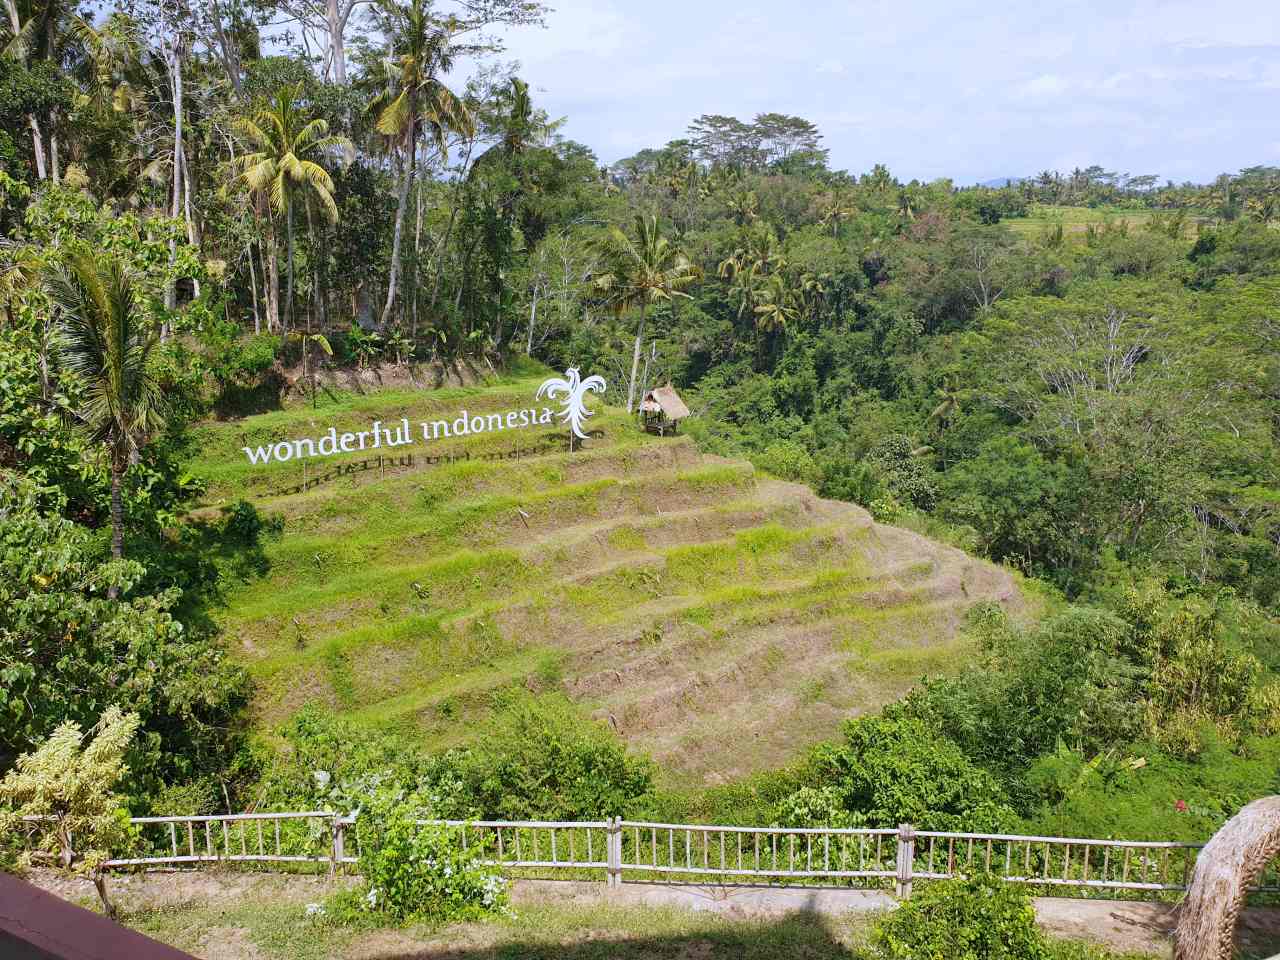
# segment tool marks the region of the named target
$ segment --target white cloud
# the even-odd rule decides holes
[[[1061,75],[1051,74],[1042,74],[1021,85],[1019,91],[1022,95],[1030,97],[1055,97],[1060,96],[1068,92],[1072,85]]]
[[[1112,169],[1148,170],[1176,179],[1209,179],[1222,170],[1274,160],[1274,95],[1280,87],[1280,22],[1272,0],[1218,0],[1209,15],[1201,0],[1071,0],[1054,7],[1013,4],[997,10],[986,0],[813,0],[785,6],[772,0],[552,0],[547,28],[508,31],[509,51],[551,115],[569,117],[564,134],[596,148],[605,162],[682,135],[689,120],[707,111],[744,117],[774,109],[811,118],[823,130],[833,165],[858,170],[881,159],[903,178],[949,175],[962,182],[1095,162]]]

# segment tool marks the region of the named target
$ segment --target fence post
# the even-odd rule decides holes
[[[915,831],[913,825],[909,823],[901,823],[898,828],[897,839],[897,865],[895,891],[897,898],[901,900],[909,899],[912,891],[912,876],[914,859]]]
[[[622,833],[620,816],[608,819],[606,850],[606,883],[608,888],[617,888],[621,886],[622,880]]]
[[[335,813],[332,826],[332,847],[330,871],[331,876],[340,870],[345,856],[345,836],[346,824],[343,815]]]

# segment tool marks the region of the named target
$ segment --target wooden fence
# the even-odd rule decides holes
[[[892,884],[898,898],[910,897],[914,883],[986,872],[1013,883],[1032,885],[1070,895],[1091,891],[1180,892],[1187,888],[1201,844],[1171,841],[1132,841],[915,830],[909,823],[894,829],[797,828],[658,823],[615,819],[579,822],[422,820],[421,825],[446,828],[461,848],[474,853],[480,862],[517,875],[604,879],[610,888],[629,881],[735,884],[851,886]],[[135,854],[106,862],[112,868],[177,866],[222,863],[308,864],[335,871],[359,864],[360,843],[357,818],[325,811],[203,816],[145,817],[132,819],[140,837]],[[1273,864],[1263,875],[1253,892],[1280,894],[1280,878]]]

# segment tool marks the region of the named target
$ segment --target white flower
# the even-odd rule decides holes
[[[323,905],[319,903],[308,903],[305,907],[305,915],[309,918],[314,918],[323,917],[327,914]]]

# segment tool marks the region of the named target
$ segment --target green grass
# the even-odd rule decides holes
[[[1089,227],[1100,228],[1107,224],[1126,223],[1130,231],[1142,230],[1158,211],[1140,208],[1083,207],[1062,205],[1032,204],[1026,217],[1006,219],[1000,222],[1019,235],[1033,239],[1039,239],[1059,223],[1063,226],[1065,236],[1074,241],[1083,242]],[[1194,235],[1194,219],[1188,218],[1187,237]]]
[[[126,913],[126,924],[161,941],[201,954],[218,949],[217,956],[232,956],[235,948],[271,960],[333,960],[358,957],[379,960],[412,956],[426,960],[705,960],[772,960],[783,957],[811,960],[868,960],[875,955],[869,943],[873,915],[822,916],[804,911],[754,919],[669,906],[596,903],[577,905],[546,903],[521,904],[508,918],[436,927],[350,929],[307,918],[302,904],[250,897],[223,903],[192,902]],[[1050,940],[1053,960],[1120,960],[1122,955],[1078,942]]]

